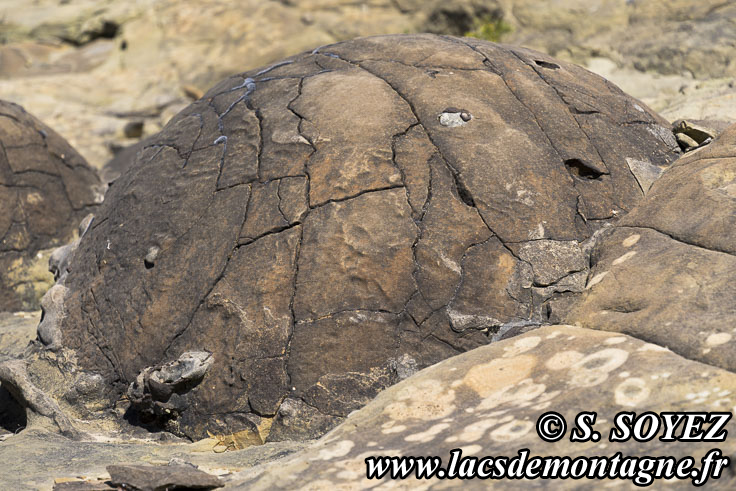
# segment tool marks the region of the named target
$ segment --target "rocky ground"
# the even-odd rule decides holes
[[[237,1],[215,0],[188,2],[173,0],[137,0],[132,2],[32,0],[33,8],[19,8],[17,0],[1,0],[0,91],[6,100],[17,102],[62,134],[93,166],[102,167],[117,149],[156,132],[179,110],[227,75],[257,67],[307,49],[363,35],[426,31],[457,35],[471,33],[496,41],[521,44],[582,65],[610,79],[628,93],[644,101],[670,121],[682,118],[734,120],[734,66],[729,59],[734,47],[736,6],[719,0],[689,1],[568,0],[554,3],[538,0],[454,0],[450,1],[382,0]]]
[[[736,455],[732,442],[615,444],[605,440],[617,411],[734,411],[733,299],[736,143],[735,109],[736,4],[719,1],[562,0],[352,1],[181,1],[33,0],[31,9],[15,0],[0,0],[0,92],[57,131],[110,181],[136,157],[120,150],[141,140],[162,142],[173,150],[157,161],[163,166],[194,154],[213,150],[224,135],[244,154],[258,147],[254,184],[219,171],[214,187],[229,194],[214,211],[239,223],[231,250],[219,254],[228,268],[200,261],[178,285],[179,266],[158,255],[193,230],[177,210],[188,209],[210,226],[199,235],[219,240],[230,219],[209,217],[207,169],[170,178],[193,189],[191,194],[161,199],[168,211],[145,211],[147,200],[159,199],[153,175],[138,174],[117,184],[136,192],[113,192],[101,225],[79,252],[111,261],[109,237],[142,248],[139,277],[117,276],[104,268],[68,269],[72,247],[53,259],[58,283],[46,298],[44,320],[38,312],[0,312],[0,465],[1,486],[19,489],[108,489],[125,484],[144,489],[181,485],[243,489],[363,489],[366,455],[448,455],[456,447],[466,455],[513,455],[523,447],[538,455],[691,455],[698,460],[716,445],[727,456]],[[255,431],[205,425],[205,419],[243,401],[206,407],[216,396],[197,396],[195,417],[174,432],[198,441],[95,421],[97,378],[51,376],[48,367],[97,366],[131,380],[143,366],[140,397],[156,412],[173,407],[151,395],[166,357],[142,349],[120,326],[134,325],[149,338],[166,337],[169,327],[182,351],[212,339],[240,318],[237,338],[253,336],[253,325],[275,315],[286,329],[314,324],[323,330],[303,330],[292,366],[281,367],[291,383],[267,379],[268,391],[251,384],[263,367],[216,390],[254,391],[253,401],[281,401],[291,389],[325,410],[311,437],[343,421],[320,440],[261,443],[272,429],[274,408],[247,415]],[[524,104],[540,129],[538,141],[514,140],[517,109],[501,110],[509,136],[492,153],[498,168],[546,145],[565,158],[577,198],[561,206],[552,192],[536,212],[519,194],[520,222],[504,222],[505,196],[483,196],[484,169],[467,185],[452,166],[419,168],[405,156],[454,148],[444,129],[468,123],[464,108],[446,109],[438,120],[422,106],[442,94],[423,94],[405,108],[400,96],[415,89],[409,68],[465,70],[462,91],[473,91],[476,70],[488,70],[485,56],[513,95],[507,104]],[[439,49],[427,56],[410,55],[401,75],[385,68],[375,54],[325,50],[256,78],[284,77],[275,93],[289,96],[281,109],[256,98],[252,125],[283,147],[269,149],[272,176],[262,176],[260,143],[238,140],[237,131],[249,132],[247,110],[232,113],[245,122],[206,126],[208,143],[198,148],[185,112],[159,137],[166,123],[224,78],[304,51],[363,35],[425,31],[472,36],[526,46],[597,72],[660,114],[601,97],[585,97],[565,78],[547,80],[565,103],[536,104],[536,82],[549,69],[575,70],[552,58],[532,57],[542,75],[519,75],[527,51],[480,51],[480,59]],[[412,353],[421,367],[483,343],[456,333],[489,321],[482,302],[492,303],[503,319],[492,343],[449,358],[416,373],[417,364],[393,362],[391,375],[370,373],[379,382],[370,393],[405,378],[370,401],[357,385],[369,365],[365,353],[351,354],[350,345],[393,340],[381,325],[405,326],[391,316],[419,293],[429,299],[426,318],[445,308],[447,328],[428,352]],[[41,270],[55,246],[85,233],[89,221],[74,235],[84,207],[64,214],[63,232],[26,255],[31,267],[11,266],[0,282],[22,286],[23,309],[33,309],[54,278]],[[544,444],[533,425],[543,410],[557,410],[570,421],[582,408],[596,409],[603,442]],[[364,265],[376,263],[370,283],[353,286],[355,295],[329,296],[330,286],[350,283],[329,268],[335,263]],[[253,90],[237,76],[210,93],[216,115],[226,114]],[[391,246],[385,250],[360,241],[372,213],[396,216],[402,227],[380,239]],[[352,319],[336,319],[328,343],[318,336],[340,310],[369,311],[370,335],[338,337]],[[180,335],[165,292],[173,288],[183,299],[176,309],[191,308],[198,339]],[[329,128],[339,110],[362,96],[374,102],[358,109],[368,123],[357,133],[351,123]],[[341,168],[343,139],[376,161],[382,172]],[[308,72],[310,62],[322,69],[351,65],[347,85],[361,94],[335,94],[336,83]],[[290,439],[313,414],[287,403],[278,429]],[[347,244],[343,255],[320,251],[320,234],[303,235],[317,218],[325,238]],[[349,373],[346,379],[318,379],[330,349],[340,353],[336,367]],[[572,218],[549,224],[553,231],[520,230],[548,212],[563,216],[568,207]],[[159,250],[141,241],[152,223],[171,228],[173,243],[158,232]],[[211,268],[212,288],[187,304],[188,293]],[[296,270],[311,284],[323,283],[309,298],[297,295]],[[679,157],[666,123],[687,118],[676,134],[681,147],[693,150]],[[375,191],[390,196],[408,190],[406,202],[387,212],[391,199],[370,200]],[[497,179],[529,183],[535,178],[512,166]],[[256,212],[240,213],[226,207],[240,191]],[[443,482],[371,482],[400,488],[443,487]],[[450,151],[448,161],[472,176],[471,158]],[[709,486],[731,490],[736,480],[732,467]],[[78,352],[57,351],[61,323]],[[241,280],[266,263],[271,283]],[[0,190],[9,189],[18,166],[8,157],[10,171],[0,174]],[[269,337],[257,351],[275,350],[268,366],[285,351]],[[382,275],[379,255],[408,275]],[[418,275],[401,252],[419,247]],[[73,151],[53,148],[44,159],[63,161]],[[616,182],[617,193],[601,194],[600,178]],[[411,235],[426,214],[429,234]],[[288,251],[307,243],[302,264]],[[115,295],[115,286],[127,281],[131,297]],[[607,94],[606,81],[579,82]],[[596,115],[602,113],[617,124],[602,129]],[[148,270],[171,272],[156,284]],[[70,274],[71,300],[65,299],[65,274]],[[451,306],[473,309],[473,316],[459,315]],[[301,159],[307,172],[284,167]],[[588,483],[567,480],[563,487],[584,488]],[[98,345],[86,353],[83,344],[93,337]],[[157,328],[166,315],[174,319],[166,329]],[[219,375],[238,365],[215,365]],[[493,487],[515,488],[518,483],[496,482]],[[123,413],[115,406],[100,421]],[[29,205],[15,194],[24,217]],[[136,355],[119,362],[117,350]],[[485,222],[501,226],[497,237]],[[392,89],[375,84],[382,76]],[[332,97],[320,99],[326,84]],[[156,307],[146,311],[145,295]]]

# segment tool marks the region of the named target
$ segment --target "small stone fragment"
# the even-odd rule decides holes
[[[149,491],[168,491],[193,489],[202,490],[211,490],[225,485],[218,477],[187,465],[148,466],[144,465],[109,465],[107,470],[111,477],[110,481],[114,486],[118,486],[124,489],[135,489]]]

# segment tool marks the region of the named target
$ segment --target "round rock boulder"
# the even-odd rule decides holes
[[[369,37],[324,47],[225,80],[174,118],[115,183],[73,256],[64,282],[63,315],[54,327],[64,348],[74,350],[81,371],[101,376],[109,388],[109,406],[129,407],[128,417],[194,438],[225,432],[253,441],[315,437],[372,398],[378,391],[425,366],[486,343],[510,330],[547,322],[564,298],[584,289],[588,271],[587,242],[597,229],[636,205],[663,167],[676,157],[677,145],[664,120],[599,76],[532,51],[468,39],[422,35]]]
[[[39,251],[56,247],[69,241],[83,217],[95,208],[101,201],[103,194],[97,174],[75,150],[60,136],[16,104],[0,101],[0,311],[11,311],[37,309],[48,264],[37,264],[36,257]]]

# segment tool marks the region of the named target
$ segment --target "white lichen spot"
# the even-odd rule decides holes
[[[619,344],[625,342],[627,338],[623,336],[618,336],[614,337],[611,337],[605,340],[603,344],[610,345],[614,345]]]
[[[705,343],[709,346],[716,346],[724,344],[728,342],[732,339],[732,335],[728,333],[715,333],[708,336]]]
[[[396,401],[384,407],[383,411],[391,420],[404,421],[412,418],[426,421],[445,418],[452,414],[455,409],[455,391],[446,389],[441,381],[432,379],[425,379],[407,388],[396,395]]]
[[[578,351],[566,350],[557,353],[550,358],[545,364],[546,367],[552,370],[559,370],[568,368],[582,359],[584,355]]]
[[[508,442],[516,440],[524,436],[534,427],[534,423],[529,421],[513,420],[499,427],[490,433],[490,438],[495,441],[500,442]]]
[[[637,349],[637,351],[642,352],[669,352],[669,349],[652,343],[646,343],[641,346],[641,347]]]
[[[569,384],[574,387],[591,387],[599,384],[606,380],[611,372],[625,363],[629,355],[627,351],[615,348],[607,348],[602,350],[588,355],[577,362],[569,369],[570,377]]]
[[[331,447],[322,449],[315,458],[317,460],[330,460],[347,455],[352,449],[355,445],[354,441],[348,440],[342,440],[332,445]]]
[[[468,455],[472,455],[477,454],[483,450],[483,446],[475,444],[474,445],[470,445],[462,447],[460,447],[463,456]]]
[[[617,386],[614,392],[615,403],[624,406],[634,407],[639,405],[649,397],[650,391],[643,379],[637,377],[633,377],[624,381]]]
[[[392,427],[381,430],[383,434],[392,434],[404,432],[407,428],[405,425],[397,425]]]
[[[425,431],[406,436],[404,440],[408,442],[413,442],[426,443],[432,440],[441,432],[446,429],[450,427],[450,424],[444,423],[440,423],[432,426]]]
[[[613,266],[619,265],[629,259],[635,255],[636,255],[637,251],[630,251],[614,260],[612,263]]]
[[[504,353],[503,357],[506,358],[512,357],[530,350],[538,346],[541,341],[541,337],[537,336],[525,336],[527,337],[522,337],[516,340],[513,345],[504,347]]]
[[[630,376],[630,372],[626,371],[623,371],[618,374],[618,376],[621,378],[626,378]]]
[[[615,348],[607,348],[588,355],[574,364],[573,368],[583,370],[606,372],[612,371],[624,364],[628,358],[629,354],[627,351]]]
[[[484,435],[487,430],[497,425],[498,424],[498,420],[491,418],[480,420],[465,427],[462,432],[458,436],[459,440],[463,442],[474,442],[480,440]]]
[[[586,290],[591,288],[599,283],[607,276],[609,272],[608,271],[604,271],[604,272],[598,274],[593,277],[588,283],[585,288]]]
[[[533,379],[529,378],[523,380],[516,384],[508,386],[497,392],[491,394],[485,398],[479,403],[478,408],[484,410],[493,409],[503,404],[510,403],[520,407],[524,407],[525,403],[529,403],[543,394],[546,389],[546,385],[534,383]]]

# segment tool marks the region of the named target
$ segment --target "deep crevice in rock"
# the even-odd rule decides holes
[[[569,173],[575,178],[585,180],[599,180],[604,175],[608,174],[596,168],[592,165],[580,159],[569,159],[565,160],[564,164]]]

